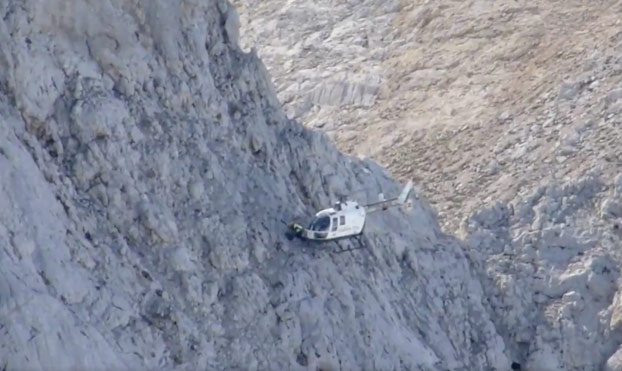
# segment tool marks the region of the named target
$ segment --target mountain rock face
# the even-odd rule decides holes
[[[399,179],[414,178],[452,234],[461,220],[488,202],[500,199],[509,201],[520,193],[528,193],[538,186],[537,181],[579,177],[588,170],[604,164],[598,152],[615,157],[621,152],[614,142],[620,138],[616,126],[621,110],[620,90],[622,63],[619,53],[622,43],[619,15],[622,5],[618,0],[592,2],[555,0],[522,2],[513,0],[486,1],[370,0],[336,2],[327,0],[235,0],[240,12],[242,46],[247,49],[254,47],[274,78],[277,93],[290,117],[296,117],[307,126],[322,129],[347,153],[370,157],[384,165]],[[600,120],[607,120],[607,125],[598,125]]]
[[[378,193],[393,194],[401,188],[378,165],[343,155],[322,134],[306,129],[284,116],[265,68],[254,52],[246,53],[237,46],[239,21],[234,8],[227,1],[149,1],[29,0],[0,2],[0,368],[8,370],[38,369],[139,370],[377,369],[388,370],[506,370],[522,350],[494,323],[528,329],[530,317],[519,307],[507,318],[491,310],[508,304],[506,294],[490,303],[481,261],[471,260],[463,242],[442,233],[433,211],[422,198],[416,199],[410,211],[394,210],[370,216],[362,239],[316,245],[285,239],[283,221],[309,214],[346,194],[363,202],[375,200]],[[509,237],[481,216],[482,237],[469,239],[469,246]],[[599,288],[603,267],[616,274],[606,261],[595,259],[576,280],[591,279]],[[336,87],[350,92],[345,99],[371,104],[370,88]],[[588,303],[579,290],[564,303]],[[522,296],[528,288],[508,281],[507,287]],[[598,295],[606,304],[614,286],[606,286]],[[331,100],[335,90],[317,93],[318,101]],[[602,210],[609,214],[619,212],[614,200]],[[361,249],[339,254],[334,251],[356,247]],[[620,314],[611,317],[618,327]]]
[[[269,70],[287,114],[309,126],[323,130],[347,153],[369,156],[384,164],[397,179],[413,178],[436,210],[443,230],[460,238],[484,289],[486,306],[511,358],[527,370],[622,370],[620,311],[620,278],[622,235],[622,176],[620,170],[622,147],[622,69],[619,1],[582,2],[578,1],[388,1],[366,0],[351,2],[294,0],[286,1],[238,0],[243,48],[255,48]]]

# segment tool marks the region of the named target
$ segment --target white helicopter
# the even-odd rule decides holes
[[[362,234],[366,220],[366,214],[381,210],[386,210],[391,207],[405,205],[410,208],[411,204],[406,202],[413,186],[413,182],[409,181],[398,197],[386,200],[385,201],[380,193],[380,201],[366,205],[361,205],[355,201],[336,202],[333,207],[322,210],[317,213],[307,229],[297,223],[292,223],[288,225],[288,232],[287,236],[291,241],[295,236],[305,240],[320,241],[328,241],[351,237],[355,237]]]

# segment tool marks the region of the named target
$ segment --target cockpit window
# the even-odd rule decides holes
[[[325,216],[320,216],[315,218],[311,224],[309,228],[310,230],[317,231],[326,231],[329,229],[330,225],[330,217],[327,215],[323,215]]]

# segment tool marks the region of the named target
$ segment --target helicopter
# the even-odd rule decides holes
[[[334,204],[334,206],[320,211],[316,213],[308,228],[303,227],[302,225],[295,222],[289,224],[286,236],[290,241],[296,237],[306,240],[315,241],[332,241],[352,237],[357,237],[362,234],[365,226],[367,214],[397,206],[411,206],[407,201],[409,195],[413,187],[413,183],[411,179],[405,186],[399,196],[391,199],[385,200],[382,194],[379,195],[379,201],[366,205],[362,205],[355,201],[348,200],[343,202],[339,201]]]

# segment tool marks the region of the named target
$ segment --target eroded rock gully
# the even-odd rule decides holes
[[[384,170],[372,162],[341,154],[323,134],[306,129],[283,114],[265,67],[255,53],[239,50],[236,10],[226,1],[193,2],[42,0],[0,3],[0,131],[0,366],[4,369],[182,369],[312,369],[505,370],[515,361],[527,367],[599,366],[606,362],[616,370],[619,320],[616,278],[618,267],[611,255],[617,240],[615,222],[619,208],[613,195],[600,207],[597,198],[614,190],[595,177],[565,186],[547,186],[527,199],[524,211],[501,204],[471,217],[463,242],[442,232],[432,208],[419,194],[410,212],[394,211],[371,216],[362,243],[366,248],[347,254],[333,254],[331,245],[317,247],[285,240],[281,220],[311,213],[340,196],[351,194],[364,202],[400,189]],[[571,220],[582,220],[585,210],[601,209],[595,230],[572,229]],[[534,235],[514,235],[513,225],[535,225]],[[553,260],[561,276],[548,268]],[[342,248],[357,243],[344,240]],[[531,275],[540,271],[541,282]]]

